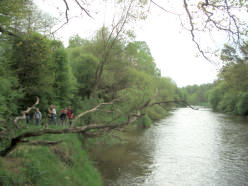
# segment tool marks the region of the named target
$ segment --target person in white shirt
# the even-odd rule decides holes
[[[56,116],[56,110],[54,105],[52,103],[51,107],[52,111],[52,118],[53,122],[57,125]]]

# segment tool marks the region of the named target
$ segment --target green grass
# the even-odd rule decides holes
[[[64,137],[64,140],[61,144],[53,146],[40,146],[20,145],[5,158],[0,158],[0,185],[35,185],[39,186],[69,185],[95,186],[102,185],[102,182],[100,174],[96,169],[88,158],[87,152],[82,148],[82,144],[77,135],[75,134],[68,134],[64,135],[45,135],[35,139],[52,140],[59,140]]]

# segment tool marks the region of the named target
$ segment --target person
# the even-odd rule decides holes
[[[28,113],[25,114],[26,119],[26,123],[27,125],[30,121],[30,114]]]
[[[34,118],[37,125],[41,125],[40,124],[42,118],[42,115],[38,108],[37,107],[34,114]]]
[[[69,120],[69,124],[71,127],[72,121],[73,117],[74,119],[74,114],[72,108],[72,106],[69,106],[69,108],[67,112],[67,116]]]
[[[52,111],[52,105],[50,105],[48,109],[47,118],[48,116],[48,124],[50,125],[51,124],[53,120],[52,119],[53,112]]]
[[[67,113],[67,108],[66,108],[62,110],[61,110],[60,114],[59,118],[60,116],[60,124],[63,125],[61,126],[66,125]]]
[[[52,119],[53,123],[57,125],[56,116],[56,110],[54,105],[52,103],[51,107],[52,111]]]

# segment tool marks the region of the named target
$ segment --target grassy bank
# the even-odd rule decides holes
[[[88,154],[83,150],[82,145],[77,135],[73,134],[65,135],[56,135],[42,136],[41,139],[52,140],[58,140],[64,137],[64,141],[60,144],[48,147],[49,146],[41,146],[21,145],[14,151],[6,157],[0,159],[0,185],[47,185],[72,185],[95,186],[102,185],[100,174],[94,167],[92,163],[88,158]]]

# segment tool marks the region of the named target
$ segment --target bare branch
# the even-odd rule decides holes
[[[214,62],[212,61],[206,56],[204,52],[201,48],[199,44],[195,39],[195,37],[194,30],[195,32],[194,24],[192,20],[193,20],[191,13],[189,12],[188,5],[186,1],[187,0],[184,0],[184,6],[188,16],[190,25],[191,27],[190,32],[192,37],[192,41],[196,44],[198,50],[206,60],[212,63]]]
[[[90,15],[89,11],[84,8],[78,1],[79,0],[74,0],[81,9],[82,10],[90,17],[93,19],[94,18]]]
[[[39,104],[39,97],[36,97],[36,101],[32,106],[27,108],[26,110],[21,112],[22,115],[21,116],[17,116],[14,121],[15,125],[18,126],[18,121],[21,120],[25,120],[26,118],[26,114],[30,112],[32,109],[36,109],[36,107],[35,106]]]
[[[56,145],[63,142],[64,140],[63,139],[58,141],[49,141],[37,140],[33,141],[25,139],[24,139],[19,142],[24,143],[25,143],[29,145]]]
[[[181,15],[167,10],[158,4],[156,3],[152,0],[149,1],[152,3],[162,10],[168,13],[178,16],[179,16]]]
[[[79,114],[79,115],[76,116],[74,120],[73,120],[71,125],[70,128],[74,127],[75,123],[79,120],[78,119],[89,113],[97,111],[101,106],[106,105],[110,105],[114,104],[115,101],[117,101],[117,99],[115,99],[110,102],[106,102],[98,104],[97,106],[91,109]]]
[[[72,19],[77,17],[78,16],[74,16],[69,18],[68,16],[68,19],[69,20],[65,22],[62,24],[56,29],[49,34],[53,35],[58,31],[64,27],[64,26],[68,24],[68,22]]]
[[[227,14],[228,14],[231,19],[234,23],[235,27],[237,31],[236,33],[238,38],[238,42],[240,39],[240,33],[239,28],[237,24],[237,22],[234,16],[232,15],[231,14],[229,10],[230,9],[228,4],[227,0],[224,0],[226,7]],[[229,30],[231,30],[230,28]]]
[[[194,110],[198,110],[198,108],[195,108],[190,105],[190,104],[183,100],[176,100],[172,101],[167,101],[155,102],[149,105],[150,106],[156,105],[157,104],[161,105],[162,104],[172,104],[172,103],[181,105],[189,107]]]
[[[69,21],[68,14],[69,8],[68,4],[66,0],[63,0],[66,6],[65,17],[66,15],[67,24]]]

